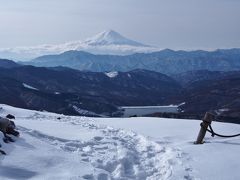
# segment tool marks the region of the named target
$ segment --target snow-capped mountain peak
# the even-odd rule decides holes
[[[3,58],[17,60],[28,60],[33,59],[40,56],[53,54],[57,54],[72,50],[81,51],[85,51],[90,53],[99,54],[123,55],[127,55],[131,54],[144,52],[145,53],[157,51],[160,49],[158,48],[149,46],[127,38],[123,36],[119,33],[113,30],[106,30],[94,36],[83,41],[78,40],[64,43],[60,44],[51,44],[39,45],[31,47],[20,47],[0,49],[0,57]]]
[[[143,44],[129,39],[123,36],[119,33],[113,30],[106,30],[96,35],[91,38],[90,38],[83,42],[89,45],[95,46],[112,45],[120,45],[137,46],[142,46],[146,47],[147,46]]]

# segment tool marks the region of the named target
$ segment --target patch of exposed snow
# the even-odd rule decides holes
[[[116,78],[114,77],[118,76],[118,72],[116,71],[112,71],[114,72],[109,72],[104,74],[110,78]]]
[[[31,86],[25,83],[23,83],[23,85],[24,87],[30,89],[39,91],[38,90],[38,89]]]
[[[99,116],[99,115],[93,112],[86,110],[80,108],[74,105],[73,106],[74,110],[80,114],[78,115],[89,116]]]
[[[179,107],[185,105],[187,103],[183,102],[178,105]]]
[[[224,108],[222,109],[217,110],[221,112],[226,112],[230,110],[228,108]]]

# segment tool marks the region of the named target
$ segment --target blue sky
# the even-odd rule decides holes
[[[52,43],[52,44],[65,42],[75,40],[82,40],[106,29],[112,29],[117,31],[126,36],[138,41],[163,48],[184,49],[200,49],[240,47],[240,0],[14,0],[8,1],[4,0],[0,0],[0,48],[20,46],[27,46]]]

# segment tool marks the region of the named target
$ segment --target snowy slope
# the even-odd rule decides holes
[[[97,54],[105,54],[124,55],[131,54],[139,52],[152,52],[160,49],[154,47],[148,46],[138,42],[129,39],[123,36],[117,32],[112,30],[108,30],[100,33],[94,36],[83,41],[74,41],[61,44],[49,44],[41,45],[30,47],[20,47],[0,49],[0,57],[5,58],[24,61],[25,60],[32,59],[40,56],[53,54],[57,54],[72,50],[84,51]]]
[[[90,38],[83,42],[88,45],[98,46],[101,45],[126,45],[140,47],[150,47],[140,43],[126,38],[117,32],[112,30],[107,30],[98,34],[91,38]]]
[[[223,139],[206,137],[207,143],[203,145],[193,145],[199,126],[199,121],[180,120],[153,118],[128,118],[122,119],[73,117],[44,112],[39,112],[15,108],[5,105],[0,105],[4,109],[0,110],[0,115],[5,115],[9,113],[16,115],[16,122],[21,133],[21,137],[14,143],[8,144],[4,144],[1,140],[2,148],[9,154],[6,156],[0,156],[0,179],[96,179],[100,180],[111,179],[147,179],[151,180],[168,179],[239,179],[240,175],[238,171],[240,165],[239,158],[239,150],[240,138]],[[231,124],[214,123],[214,128],[219,131],[225,133],[235,133],[240,131],[240,126]]]

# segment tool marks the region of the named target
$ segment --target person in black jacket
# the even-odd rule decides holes
[[[19,132],[14,129],[16,129],[16,125],[15,125],[14,121],[10,120],[11,119],[15,119],[15,116],[14,116],[10,114],[9,114],[5,117],[8,118],[10,122],[8,126],[7,131],[6,133],[9,134],[11,134],[15,136],[19,136],[21,134]]]
[[[10,142],[14,142],[14,140],[9,136],[6,134],[10,134],[15,136],[19,136],[20,134],[19,132],[15,130],[16,127],[14,122],[11,120],[7,119],[10,118],[11,119],[15,119],[15,117],[14,116],[10,117],[8,114],[6,117],[9,117],[7,118],[0,117],[0,130],[3,134],[4,136],[3,141],[6,143]],[[7,154],[2,150],[0,150],[0,153],[5,154]],[[1,148],[1,143],[0,146]]]

